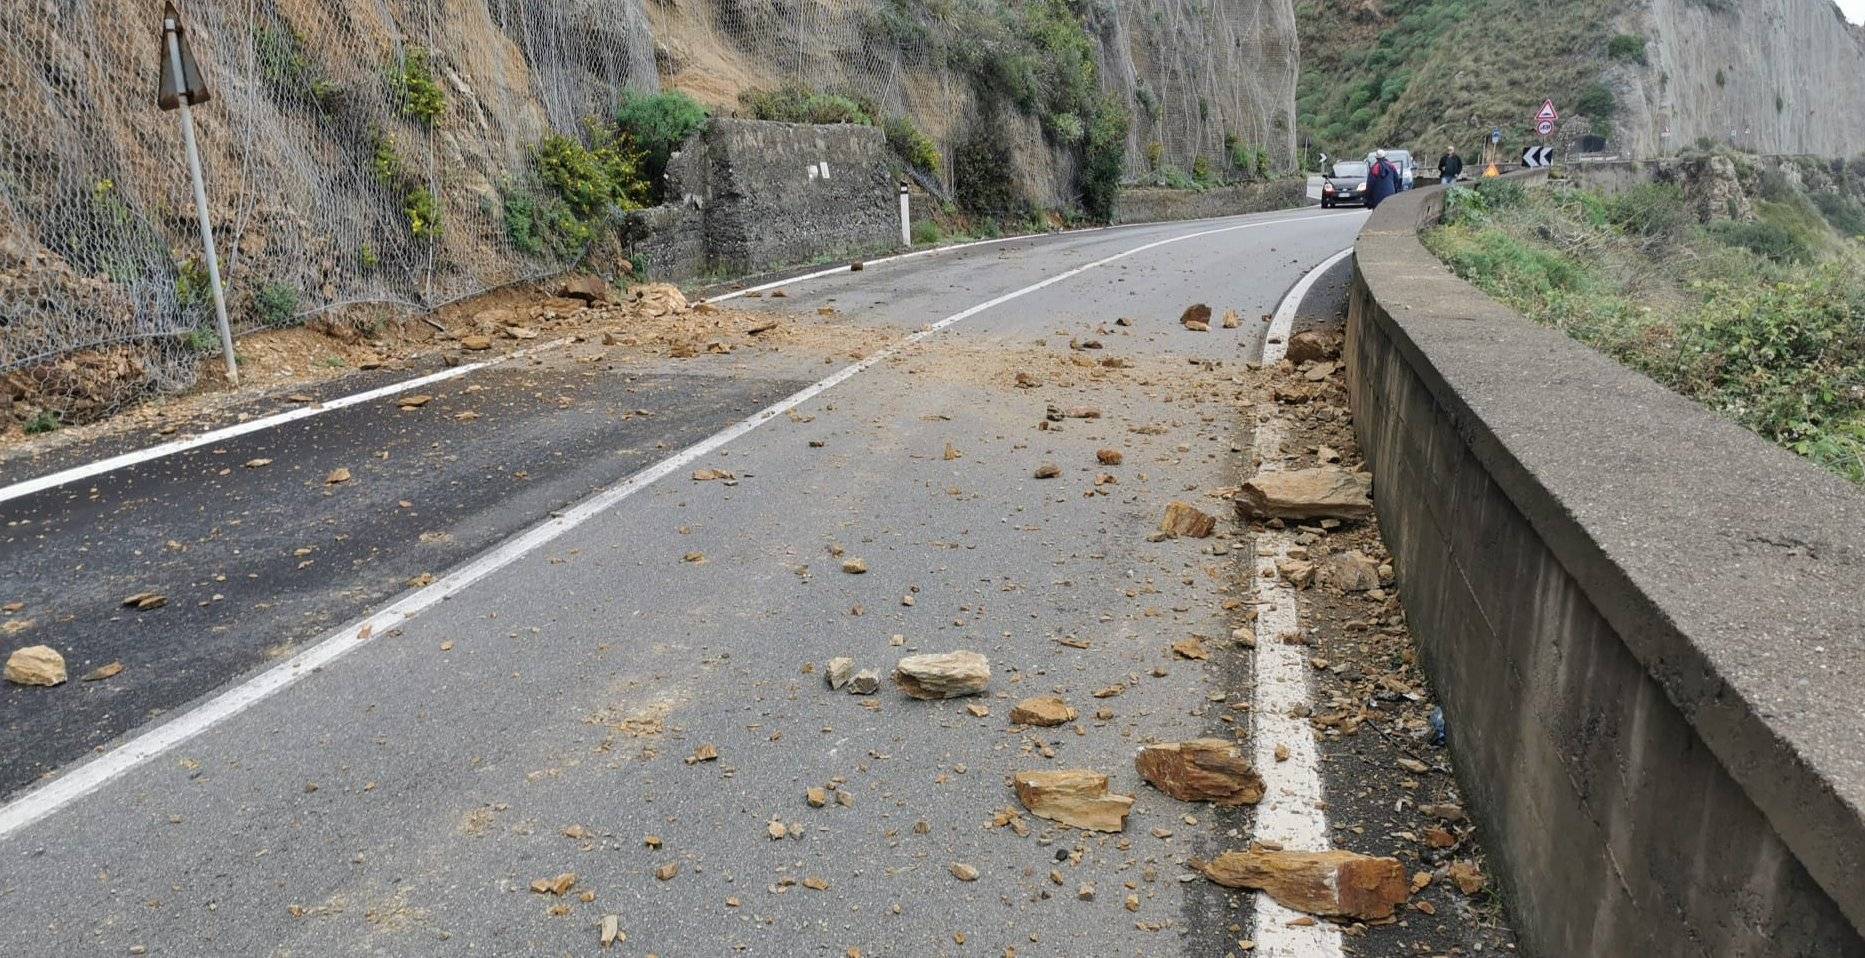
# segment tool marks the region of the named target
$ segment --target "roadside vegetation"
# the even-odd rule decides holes
[[[1865,229],[1849,218],[1856,201],[1840,197],[1825,203],[1840,212],[1834,217],[1777,174],[1762,174],[1753,217],[1700,223],[1677,185],[1651,184],[1611,198],[1570,188],[1525,189],[1517,183],[1487,182],[1449,194],[1444,225],[1425,234],[1425,243],[1465,279],[1531,318],[1559,329],[1856,483],[1865,484]]]

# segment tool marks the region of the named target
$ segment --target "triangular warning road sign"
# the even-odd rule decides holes
[[[1558,120],[1559,116],[1555,108],[1554,102],[1551,98],[1545,100],[1542,106],[1534,118],[1538,121],[1545,120]]]

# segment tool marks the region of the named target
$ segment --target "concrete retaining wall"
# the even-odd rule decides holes
[[[1347,352],[1357,435],[1375,473],[1377,506],[1425,666],[1441,693],[1460,773],[1530,955],[1865,955],[1865,493],[1557,332],[1532,323],[1455,278],[1416,238],[1442,212],[1441,188],[1404,193],[1380,207],[1359,239]]]
[[[1305,180],[1290,179],[1217,188],[1199,191],[1146,188],[1123,189],[1118,195],[1114,220],[1118,224],[1183,220],[1269,211],[1309,205]]]
[[[654,277],[682,282],[704,274],[743,275],[828,257],[870,254],[899,247],[898,192],[885,164],[885,137],[877,128],[849,125],[822,126],[720,118],[689,140],[668,170],[669,204],[637,215],[632,251],[644,259]]]

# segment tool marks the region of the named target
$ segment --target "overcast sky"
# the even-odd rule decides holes
[[[1865,0],[1837,0],[1838,5],[1847,15],[1853,23],[1865,23]]]

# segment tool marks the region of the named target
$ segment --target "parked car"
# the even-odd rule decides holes
[[[1324,177],[1321,201],[1322,208],[1330,208],[1341,205],[1365,205],[1369,164],[1356,161],[1342,161],[1334,164]]]
[[[1400,170],[1401,183],[1399,187],[1400,191],[1414,189],[1416,172],[1416,163],[1411,153],[1406,150],[1388,149],[1386,159]],[[1367,154],[1366,163],[1370,166],[1376,157],[1376,152]]]

